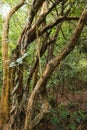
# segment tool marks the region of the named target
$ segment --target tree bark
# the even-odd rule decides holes
[[[2,39],[2,54],[3,70],[3,82],[2,89],[1,104],[1,117],[0,119],[1,125],[2,127],[4,123],[5,125],[9,119],[10,103],[10,86],[9,82],[10,84],[9,71],[9,61],[8,50],[9,36],[8,37],[9,33],[9,23],[11,18],[16,11],[24,4],[25,0],[21,0],[16,6],[11,9],[9,13],[4,20],[3,26]]]
[[[87,4],[79,20],[74,33],[73,36],[70,41],[68,45],[66,45],[62,52],[57,56],[49,62],[48,63],[44,72],[42,76],[38,81],[33,91],[32,92],[32,93],[28,101],[27,114],[26,112],[25,126],[24,130],[32,130],[31,128],[29,129],[29,125],[31,122],[30,123],[31,119],[31,115],[33,107],[35,97],[40,89],[41,89],[42,86],[43,88],[44,83],[46,83],[52,73],[55,69],[66,56],[73,50],[79,38],[85,24],[87,17]]]

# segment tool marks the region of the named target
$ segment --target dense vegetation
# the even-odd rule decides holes
[[[19,0],[15,0],[15,2],[11,0],[2,0],[0,3],[0,129],[5,130],[87,130],[87,67],[87,0]]]

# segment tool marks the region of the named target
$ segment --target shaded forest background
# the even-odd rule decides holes
[[[14,0],[16,1],[8,0],[4,0],[0,2],[0,126],[1,130],[87,130],[87,1],[85,0],[22,0]],[[4,13],[3,8],[7,10]]]

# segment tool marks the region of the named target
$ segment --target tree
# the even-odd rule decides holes
[[[13,51],[12,49],[11,57],[13,58],[9,58],[8,53],[8,39],[10,19],[14,14],[21,7],[25,4],[25,0],[21,0],[16,6],[11,9],[9,13],[5,19],[3,24],[2,45],[2,50],[3,72],[3,84],[2,88],[1,105],[1,128],[5,129],[4,128],[4,124],[8,124],[8,129],[16,130],[22,130],[20,129],[29,130],[33,130],[33,129],[43,118],[46,113],[49,112],[50,107],[51,107],[48,101],[48,98],[46,88],[47,82],[55,70],[60,64],[62,60],[64,60],[67,55],[73,50],[77,43],[78,39],[79,39],[84,26],[86,24],[87,14],[87,5],[85,8],[82,13],[80,17],[71,15],[71,12],[73,9],[75,1],[71,2],[67,0],[59,1],[57,0],[53,1],[37,0],[33,0],[29,15],[26,23],[20,35],[15,49]],[[62,26],[65,21],[76,21],[78,20],[75,30],[69,41],[66,44],[63,50],[55,56],[54,55],[54,48],[57,41],[58,36]],[[29,69],[29,76],[28,74],[26,83],[23,82],[24,78],[24,73],[26,70],[26,65],[25,67],[26,59],[29,54],[27,52],[29,48],[28,47],[37,44],[36,54],[36,58],[30,70],[28,67],[27,70]],[[41,102],[39,102],[40,104],[39,112],[35,112],[35,106],[37,102],[38,104],[38,98],[40,98]],[[41,58],[46,55],[47,59],[43,61],[45,67],[42,67]],[[22,121],[24,125],[22,127],[21,124]],[[30,93],[30,91],[32,87],[32,91]],[[33,86],[32,84],[33,81]]]

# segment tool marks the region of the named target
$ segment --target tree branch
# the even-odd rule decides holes
[[[29,119],[31,116],[31,112],[33,105],[36,94],[37,96],[38,89],[39,91],[42,86],[43,88],[43,84],[46,83],[50,76],[53,72],[55,69],[66,56],[73,50],[79,38],[85,24],[87,17],[87,4],[79,20],[74,33],[73,36],[70,41],[68,45],[66,45],[62,52],[58,55],[52,60],[48,63],[44,72],[42,76],[38,81],[33,91],[32,92],[32,93],[28,101],[28,105],[26,115],[25,123],[25,127],[26,129],[24,130],[31,130],[29,129],[28,128],[28,124],[30,123],[29,120],[31,119]]]

